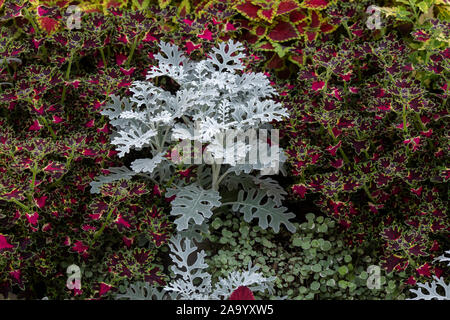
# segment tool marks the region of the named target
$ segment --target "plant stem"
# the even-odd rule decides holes
[[[363,189],[369,198],[373,203],[376,203],[376,201],[372,196],[366,184],[364,184],[363,187]]]
[[[360,134],[358,128],[355,127],[355,132],[357,136],[358,139],[361,140]],[[368,161],[370,158],[370,157],[367,151],[367,150],[364,149],[363,151]]]
[[[107,65],[104,52],[103,48],[100,48],[100,51],[102,59],[104,66],[105,69],[107,66]]]
[[[218,177],[220,173],[221,164],[219,164],[213,163],[212,168],[212,186],[211,188],[216,191],[218,190]]]
[[[38,118],[40,119],[38,120],[42,121],[45,126],[49,131],[53,139],[56,140],[57,138],[57,137],[50,125],[48,123],[46,119],[42,116]]]
[[[101,235],[106,226],[106,225],[110,223],[110,221],[112,214],[114,211],[115,207],[113,206],[112,206],[106,218],[106,220],[102,225],[100,229],[94,234],[94,241]]]
[[[74,50],[72,50],[70,54],[69,60],[68,67],[66,71],[65,77],[65,81],[68,81],[69,79],[72,63],[74,54]],[[66,92],[66,86],[64,86],[63,89],[61,100],[61,104],[65,104],[64,103]]]
[[[32,174],[31,189],[33,190],[35,186],[35,182],[37,173],[37,161],[34,165],[33,170],[32,168],[32,173],[33,175]]]
[[[405,134],[408,134],[407,122],[406,115],[406,104],[403,103],[402,113],[403,125],[403,127]],[[401,101],[403,102],[403,100]]]
[[[74,146],[73,145],[71,153],[68,159],[67,159],[65,167],[66,167],[67,171],[68,171],[72,160],[74,156],[75,150]],[[52,188],[56,186],[61,182],[65,175],[66,174],[63,174],[56,180],[48,186],[48,188]]]
[[[217,185],[220,185],[221,181],[231,172],[227,171],[225,173],[221,175],[219,179],[217,181]]]
[[[30,208],[19,201],[16,199],[12,198],[6,201],[12,202],[16,204],[26,211],[27,213],[31,211]]]
[[[347,21],[345,21],[342,23],[347,32],[351,41],[353,39],[353,35],[350,30],[348,26]]]
[[[137,45],[139,36],[137,34],[132,45],[131,50],[126,62],[126,69],[128,69],[130,65],[133,55]]]
[[[33,18],[30,14],[30,13],[26,7],[22,9],[24,10],[23,11],[25,15],[25,16],[29,21],[37,34],[41,33],[40,32],[40,30],[37,26]]]

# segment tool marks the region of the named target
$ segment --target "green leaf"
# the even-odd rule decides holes
[[[139,10],[144,10],[148,8],[150,1],[151,0],[133,0],[133,5]]]
[[[318,232],[325,233],[328,231],[328,226],[325,224],[321,224],[320,226],[319,224],[318,231]]]
[[[322,266],[320,264],[316,264],[312,266],[311,269],[312,271],[317,273],[321,271],[322,270]]]
[[[307,213],[305,216],[305,217],[308,221],[312,221],[313,223],[315,216],[313,213]]]
[[[304,241],[301,243],[301,246],[303,250],[307,250],[311,248],[311,245],[309,241],[302,240]]]
[[[320,283],[316,281],[315,281],[313,282],[312,282],[310,286],[311,290],[315,291],[319,290],[320,286]]]
[[[429,7],[428,3],[425,2],[427,1],[423,1],[419,3],[418,2],[417,6],[423,13],[427,13],[429,9]]]
[[[346,289],[348,285],[348,282],[344,280],[340,280],[338,283],[339,287],[343,288],[341,289]]]
[[[345,266],[341,266],[340,268],[339,266],[338,272],[343,276],[348,273],[348,268]]]
[[[213,224],[211,224],[214,229],[219,229],[223,224],[222,220],[220,218],[216,218],[212,223]]]
[[[331,243],[329,241],[325,241],[321,246],[321,248],[323,251],[327,251],[331,249]]]
[[[328,286],[332,287],[336,285],[336,283],[334,279],[329,279],[326,284]]]
[[[303,241],[301,238],[294,238],[292,243],[293,245],[293,246],[297,247],[302,245]]]
[[[172,0],[158,0],[159,5],[161,9],[163,9],[169,5],[171,1]]]
[[[287,275],[286,281],[289,282],[293,282],[295,280],[294,276],[290,275],[288,277]]]

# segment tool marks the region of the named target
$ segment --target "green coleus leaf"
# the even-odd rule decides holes
[[[133,0],[133,6],[139,10],[142,10],[147,9],[150,3],[150,0]],[[169,0],[168,2],[170,2]]]
[[[158,0],[159,5],[161,9],[163,9],[169,5],[171,1],[172,0]]]

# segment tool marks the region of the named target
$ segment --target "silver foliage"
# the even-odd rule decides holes
[[[247,271],[235,271],[231,273],[225,278],[219,278],[217,282],[213,285],[211,282],[211,275],[205,271],[208,266],[203,259],[207,256],[203,250],[199,252],[197,247],[188,239],[183,239],[180,235],[171,239],[170,249],[172,253],[170,255],[176,264],[172,266],[172,271],[180,277],[165,287],[166,291],[179,294],[180,299],[187,300],[207,300],[228,299],[232,292],[240,286],[246,286],[254,292],[262,292],[266,290],[273,293],[273,283],[276,277],[265,278],[262,274],[257,272],[258,267],[252,267],[250,263]],[[192,254],[197,255],[192,258]],[[194,260],[189,263],[190,259]],[[198,285],[195,281],[199,281]]]
[[[171,188],[167,190],[166,197],[177,196],[171,203],[172,206],[171,215],[180,216],[174,221],[177,226],[177,230],[180,231],[187,230],[190,220],[193,220],[197,225],[201,225],[205,219],[210,218],[213,214],[212,209],[221,205],[220,199],[221,199],[219,192],[212,190],[205,190],[194,184],[193,184],[175,189]]]
[[[409,289],[412,293],[416,294],[416,297],[407,300],[434,300],[432,299],[441,300],[450,300],[450,283],[446,284],[443,278],[437,278],[435,275],[433,278],[434,280],[430,283],[419,283],[416,285],[420,288],[416,289]],[[445,256],[445,254],[450,255],[450,249],[442,255],[436,258],[434,261],[445,262],[449,262],[447,266],[450,266],[450,257]],[[422,292],[422,289],[427,290]],[[440,290],[440,292],[437,291]]]

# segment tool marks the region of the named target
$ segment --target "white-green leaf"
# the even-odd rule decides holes
[[[96,177],[96,179],[90,183],[91,189],[90,193],[100,193],[100,187],[104,184],[109,183],[123,179],[128,180],[135,175],[135,173],[124,166],[120,167],[112,167],[107,170],[111,172],[112,173],[106,176],[100,176]]]
[[[295,232],[295,226],[288,220],[295,217],[294,213],[286,212],[286,207],[278,207],[272,199],[267,197],[264,191],[252,189],[247,193],[243,190],[239,191],[237,201],[233,202],[232,210],[236,212],[240,212],[244,214],[244,220],[249,222],[256,217],[259,221],[259,226],[263,229],[267,229],[269,225],[277,234],[279,232],[281,224],[284,224],[289,231],[293,233]]]
[[[194,184],[176,189],[168,189],[166,193],[166,197],[177,196],[171,203],[172,206],[171,215],[180,216],[174,221],[177,226],[178,231],[186,230],[190,221],[192,220],[198,225],[202,224],[204,220],[211,217],[213,213],[212,209],[221,205],[220,199],[221,199],[219,192],[212,190],[205,190]]]
[[[157,155],[150,159],[151,158],[138,159],[134,161],[131,163],[131,167],[134,171],[138,173],[141,172],[148,173],[152,173],[155,168],[165,159],[163,153],[158,153]]]

